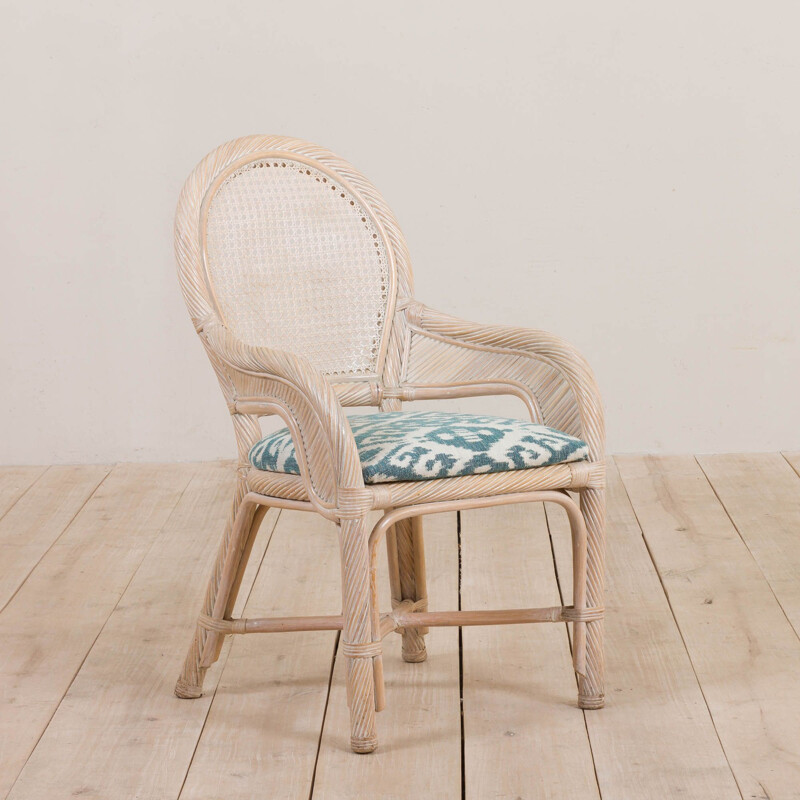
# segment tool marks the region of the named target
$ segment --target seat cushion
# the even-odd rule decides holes
[[[525,469],[583,460],[589,456],[586,442],[549,427],[509,418],[440,412],[386,412],[381,413],[350,415],[348,420],[354,436],[360,459],[365,483],[370,484],[404,481],[414,481]],[[287,427],[265,437],[252,447],[248,458],[256,469],[299,475],[294,445]]]

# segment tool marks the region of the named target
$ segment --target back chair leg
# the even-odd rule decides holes
[[[427,594],[422,517],[413,517],[398,521],[388,533],[386,537],[393,608],[406,599],[416,602],[418,611],[427,611]],[[402,657],[406,662],[415,663],[424,661],[427,657],[424,635],[428,633],[428,628],[405,628],[402,632]]]
[[[265,506],[243,505],[242,499],[247,490],[245,480],[238,479],[231,510],[214,564],[200,615],[214,619],[223,619],[229,616],[234,605],[258,527],[267,510]],[[207,670],[218,658],[224,639],[224,635],[198,624],[180,676],[175,687],[175,695],[186,700],[201,697],[204,678]]]
[[[373,630],[372,592],[370,586],[370,562],[368,550],[368,538],[370,530],[365,517],[355,519],[342,519],[339,526],[342,566],[343,622],[341,650],[346,662],[347,695],[351,722],[351,749],[357,753],[370,753],[377,747],[375,676],[372,660],[381,654],[380,632]]]
[[[587,607],[604,607],[605,507],[605,491],[601,489],[586,489],[581,492],[581,507],[587,530],[587,590],[586,595]],[[605,701],[604,690],[604,619],[586,622],[586,666],[585,675],[579,675],[578,681],[579,697],[579,707],[583,709],[598,709],[603,707]]]

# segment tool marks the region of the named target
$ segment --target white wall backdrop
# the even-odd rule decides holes
[[[800,10],[795,2],[545,3],[410,2],[136,2],[76,3],[2,2],[0,161],[2,165],[0,463],[210,459],[235,453],[227,411],[179,296],[172,255],[172,215],[182,182],[203,154],[228,139],[251,133],[281,133],[320,142],[349,159],[375,182],[393,207],[411,244],[419,297],[431,305],[468,318],[548,328],[577,343],[594,366],[606,398],[610,451],[699,452],[800,448],[800,323],[800,102]]]

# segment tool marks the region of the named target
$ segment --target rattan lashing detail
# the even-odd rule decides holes
[[[181,287],[192,319],[216,373],[233,420],[238,450],[237,479],[233,502],[194,637],[175,693],[183,697],[199,697],[205,672],[216,659],[226,633],[341,628],[351,720],[351,746],[360,753],[376,747],[375,712],[385,705],[381,637],[394,629],[403,635],[403,657],[408,661],[424,660],[426,625],[569,621],[573,626],[573,656],[579,679],[579,705],[588,709],[603,704],[604,425],[602,408],[595,381],[584,359],[562,339],[538,330],[471,323],[431,310],[414,299],[408,248],[394,217],[374,187],[348,163],[321,147],[287,137],[257,136],[230,141],[207,156],[187,179],[176,210],[175,245]],[[403,400],[473,396],[510,393],[523,401],[532,419],[583,439],[589,445],[589,462],[418,482],[366,486],[343,406],[368,405],[398,411]],[[556,502],[567,510],[573,532],[574,592],[573,607],[495,612],[428,612],[421,515],[438,511],[535,500]],[[342,547],[342,617],[231,620],[232,609],[255,534],[268,506],[314,511],[337,522]],[[292,432],[301,475],[293,476],[251,470],[246,455],[261,435],[259,416],[279,414]],[[386,536],[393,611],[381,617],[376,597],[376,541]],[[367,515],[373,508],[385,511],[370,533]],[[580,492],[580,508],[562,491],[568,488]]]

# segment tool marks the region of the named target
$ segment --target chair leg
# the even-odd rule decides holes
[[[587,607],[604,607],[605,509],[605,491],[601,489],[586,489],[581,494],[580,504],[587,530],[587,576],[586,593]],[[579,675],[578,681],[579,697],[579,707],[583,709],[598,709],[603,707],[605,701],[604,692],[604,620],[586,622],[586,666],[585,675]]]
[[[403,600],[421,601],[419,610],[426,610],[427,593],[422,516],[399,520],[387,534],[386,539],[393,608]],[[428,628],[404,628],[402,632],[402,656],[405,661],[411,663],[423,662],[427,657],[424,635],[428,633]]]
[[[244,508],[241,501],[247,489],[244,480],[240,479],[237,483],[231,510],[214,564],[202,608],[200,613],[213,618],[224,618],[229,615],[237,595],[258,527],[267,509],[250,505]],[[210,630],[198,624],[181,673],[175,687],[176,697],[192,699],[202,696],[202,686],[207,669],[217,660],[225,636]]]
[[[364,517],[357,519],[340,520],[339,529],[342,565],[343,623],[341,651],[346,661],[347,698],[350,711],[351,731],[351,749],[357,753],[370,753],[377,747],[376,710],[373,658],[381,653],[380,633],[373,631],[372,593],[370,587],[370,562],[368,550],[369,527]]]

